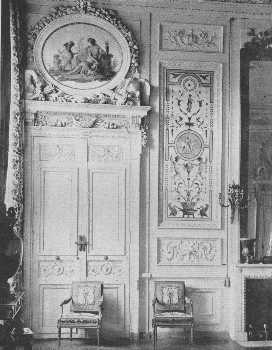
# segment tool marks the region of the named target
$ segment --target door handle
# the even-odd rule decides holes
[[[88,245],[88,243],[87,238],[83,235],[79,235],[78,237],[78,241],[74,243],[78,246],[79,251],[85,252]]]

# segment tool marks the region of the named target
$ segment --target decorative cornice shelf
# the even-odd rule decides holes
[[[35,127],[53,127],[71,129],[71,128],[94,129],[103,129],[141,131],[143,138],[143,144],[144,146],[147,138],[147,123],[141,119],[143,119],[151,108],[150,106],[120,106],[105,104],[73,103],[61,102],[57,103],[40,101],[25,101],[26,124]]]
[[[93,114],[95,113],[109,115],[115,115],[117,114],[131,116],[139,116],[144,117],[151,110],[151,106],[133,106],[123,105],[121,106],[109,104],[102,104],[80,103],[57,102],[43,101],[37,101],[25,100],[25,108],[26,112],[47,111],[60,111],[65,112],[88,113]]]

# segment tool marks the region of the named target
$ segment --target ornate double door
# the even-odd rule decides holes
[[[37,337],[55,337],[57,320],[60,313],[59,303],[70,295],[70,285],[73,280],[95,280],[104,282],[103,334],[117,334],[122,337],[138,331],[139,290],[138,292],[139,266],[139,163],[141,148],[141,134],[139,130],[129,134],[123,130],[86,129],[39,127],[31,126],[26,127],[27,140],[26,157],[26,215],[25,232],[26,236],[25,267],[27,298],[26,316]]]

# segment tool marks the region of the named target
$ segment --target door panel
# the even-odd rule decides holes
[[[126,218],[125,205],[125,188],[126,184],[125,179],[125,174],[124,170],[116,170],[102,169],[96,170],[90,169],[89,181],[90,195],[90,221],[91,243],[92,254],[115,255],[123,255],[125,252],[125,222]]]
[[[41,180],[39,185],[40,199],[40,213],[39,217],[40,221],[40,229],[39,250],[41,254],[50,254],[71,255],[75,254],[75,245],[74,243],[77,239],[77,218],[78,200],[77,196],[78,178],[78,173],[77,169],[53,168],[40,168],[40,174]]]
[[[61,310],[59,305],[64,299],[69,297],[70,293],[70,284],[65,285],[46,284],[48,285],[40,285],[39,294],[39,298],[40,302],[39,307],[39,328],[40,332],[45,333],[52,333],[56,332],[56,320],[59,318]]]
[[[104,300],[105,300],[103,312],[103,329],[107,329],[108,332],[118,333],[122,335],[126,333],[125,305],[125,284],[105,284],[104,289]]]

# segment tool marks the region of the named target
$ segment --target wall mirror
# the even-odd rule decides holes
[[[272,28],[263,32],[257,33],[252,28],[250,33],[251,39],[240,51],[241,67],[241,152],[240,183],[247,190],[248,196],[248,204],[246,210],[241,210],[240,217],[241,257],[241,262],[246,263],[272,263]]]

